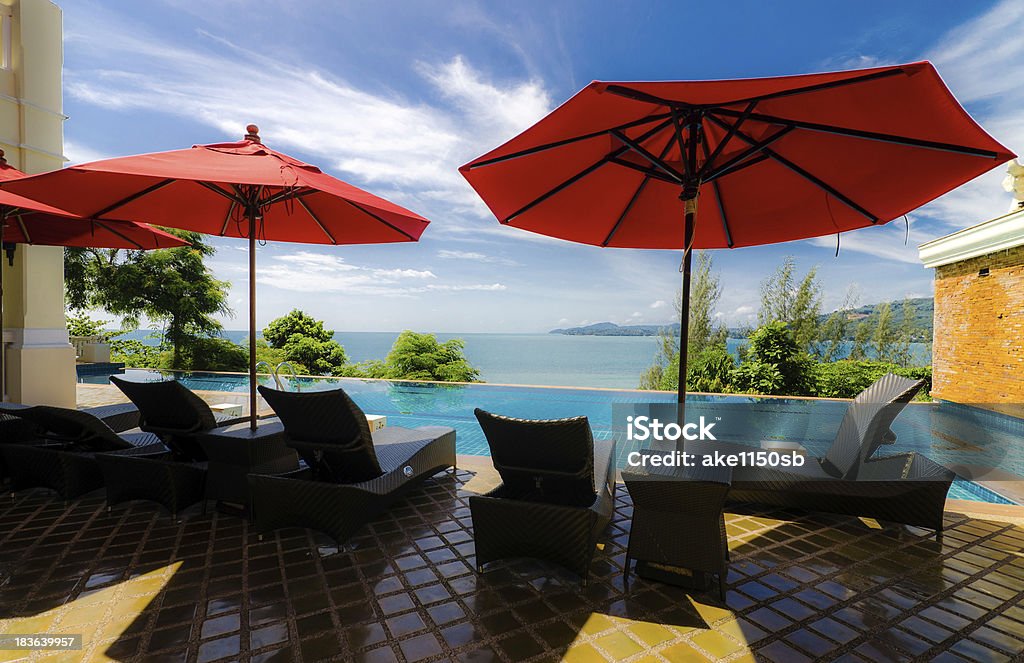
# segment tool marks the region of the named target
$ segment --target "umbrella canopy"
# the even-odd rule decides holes
[[[65,211],[0,189],[0,241],[3,245],[26,244],[75,247],[142,249],[167,248],[186,245],[185,241],[173,235],[144,224],[126,221],[105,221],[80,217]],[[27,177],[25,173],[7,164],[0,149],[0,181],[9,181]],[[0,401],[6,396],[5,349],[0,341]],[[3,337],[4,324],[2,310],[3,278],[0,268],[0,339]],[[9,260],[13,260],[13,254],[9,254]]]
[[[821,74],[742,80],[678,82],[593,82],[525,132],[459,169],[501,223],[555,237],[605,247],[684,249],[683,306],[679,402],[684,403],[690,260],[692,248],[736,248],[815,237],[888,222],[936,198],[1014,156],[973,121],[947,89],[930,63],[921,63]]]
[[[55,246],[134,249],[168,248],[186,245],[185,241],[171,234],[144,224],[127,221],[107,221],[91,218],[84,218],[67,211],[0,189],[0,235],[4,244],[31,244]],[[28,177],[25,173],[7,164],[0,149],[0,183]]]
[[[323,173],[320,169],[263,146],[256,125],[249,125],[243,141],[197,146],[188,149],[103,160],[0,185],[7,190],[99,219],[137,219],[158,225],[181,228],[219,236],[238,237],[249,239],[250,295],[249,326],[250,361],[250,426],[256,429],[255,312],[255,242],[266,240],[338,245],[417,241],[429,222],[413,212]]]

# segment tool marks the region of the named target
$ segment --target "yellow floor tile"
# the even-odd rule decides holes
[[[609,635],[603,636],[596,640],[596,645],[612,656],[614,660],[621,660],[627,658],[643,651],[643,647],[623,632],[616,632]]]

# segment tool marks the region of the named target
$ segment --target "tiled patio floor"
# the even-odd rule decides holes
[[[726,606],[715,598],[637,579],[623,589],[622,566],[631,506],[620,485],[616,517],[591,568],[591,584],[583,591],[573,575],[530,561],[494,564],[485,576],[476,576],[466,482],[474,475],[461,469],[456,477],[442,473],[377,520],[352,541],[353,549],[334,554],[323,538],[304,530],[284,530],[259,542],[244,520],[224,514],[190,511],[179,525],[151,503],[122,504],[107,514],[101,492],[65,506],[46,491],[26,491],[0,501],[0,632],[85,633],[85,651],[63,653],[50,660],[195,661],[225,660],[464,661],[605,661],[773,660],[789,663],[811,659],[997,661],[1024,656],[1024,526],[951,514],[942,545],[922,531],[838,517],[752,510],[727,517],[732,561]],[[24,652],[5,651],[0,660],[17,660]]]

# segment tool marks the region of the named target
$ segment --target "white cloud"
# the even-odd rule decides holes
[[[545,115],[553,101],[540,80],[496,82],[458,56],[446,62],[414,64],[415,71],[436,88],[436,102],[402,97],[390,90],[366,90],[306,63],[290,63],[240,47],[220,37],[199,32],[205,43],[195,49],[165,40],[113,14],[99,11],[93,16],[84,14],[67,36],[68,49],[87,56],[92,68],[66,67],[66,91],[75,100],[113,111],[132,110],[177,114],[222,130],[226,139],[240,138],[246,123],[257,123],[268,145],[285,151],[298,150],[322,166],[428,216],[444,214],[447,222],[431,229],[434,234],[493,223],[489,212],[457,171],[459,165],[511,137]]]
[[[309,293],[340,293],[358,295],[403,296],[428,292],[501,291],[506,289],[505,285],[498,283],[438,283],[439,277],[431,270],[403,269],[388,269],[356,265],[347,262],[339,257],[308,251],[299,251],[291,254],[270,256],[257,270],[257,283],[287,291]],[[221,271],[245,274],[246,268],[242,265],[219,266]]]
[[[64,140],[64,154],[67,159],[69,164],[79,164],[108,158],[112,156],[75,141]]]
[[[921,264],[918,255],[917,243],[912,236],[911,241],[905,241],[904,228],[898,228],[898,232],[894,232],[895,228],[890,225],[879,229],[872,233],[872,228],[865,228],[857,231],[844,233],[839,242],[840,253],[850,251],[869,255],[875,258],[883,260],[890,260],[917,265]],[[826,247],[834,250],[836,246],[836,237],[830,236],[813,238],[807,241],[815,246]]]
[[[436,252],[437,257],[444,259],[463,260],[511,266],[518,265],[519,263],[510,259],[498,256],[494,256],[478,252],[462,251],[457,250],[441,249]]]
[[[663,308],[667,306],[667,302],[663,300],[657,300],[650,305],[650,309],[658,309]]]
[[[1020,37],[1024,29],[1024,5],[1017,0],[1004,0],[981,15],[949,32],[925,54],[926,59],[932,60],[958,100],[976,108],[975,116],[994,137],[1012,150],[1019,152],[1024,146],[1024,90],[1019,81],[1024,80],[1024,41]],[[943,223],[943,231],[968,226],[997,216],[1009,210],[1010,197],[1001,190],[1000,183],[1006,171],[1000,166],[923,208],[920,212]]]

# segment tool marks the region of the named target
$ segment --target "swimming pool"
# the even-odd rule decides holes
[[[472,411],[478,408],[513,417],[548,419],[585,415],[589,418],[595,437],[606,439],[612,436],[612,405],[627,403],[675,402],[674,394],[641,391],[469,384],[449,384],[332,378],[302,378],[289,380],[291,387],[307,391],[343,387],[365,412],[386,415],[390,424],[402,426],[443,425],[457,429],[457,453],[469,455],[490,455],[486,441]],[[1024,421],[971,408],[939,403],[913,403],[907,406],[892,427],[898,438],[892,452],[915,451],[947,466],[955,464],[996,468],[1024,477]],[[739,395],[689,395],[687,401],[688,418],[737,407],[763,415],[758,438],[798,439],[813,456],[825,455],[849,403],[842,401],[756,397]],[[244,392],[249,388],[246,375],[195,372],[172,375],[192,390]],[[1014,503],[982,485],[958,479],[949,491],[949,498],[1009,504]],[[128,369],[126,377],[139,380],[165,379],[164,373]],[[620,443],[618,450],[618,465],[622,468],[632,447]],[[107,377],[83,377],[83,381],[106,383]]]

